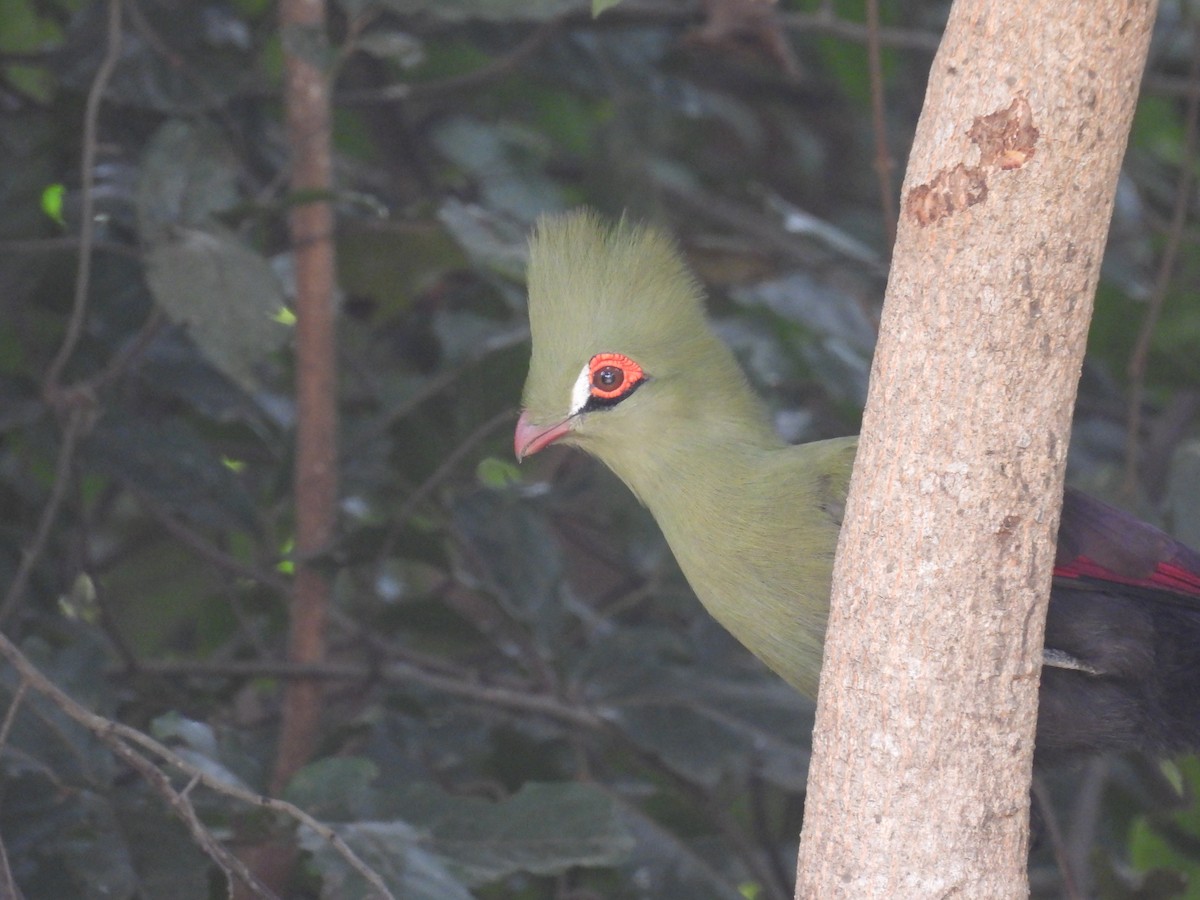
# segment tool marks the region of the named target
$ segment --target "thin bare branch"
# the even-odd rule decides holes
[[[83,244],[81,237],[69,235],[58,237],[4,240],[0,242],[0,254],[20,255],[50,253],[65,250],[78,250]],[[101,251],[137,260],[142,259],[142,252],[136,247],[114,241],[94,240],[90,242],[91,251]]]
[[[65,498],[77,442],[84,428],[85,421],[90,417],[90,409],[80,405],[72,408],[62,434],[62,440],[56,462],[50,496],[43,509],[32,539],[23,552],[20,564],[0,606],[0,626],[12,614],[23,595],[33,569],[45,549],[60,508]]]
[[[781,24],[795,31],[807,31],[831,36],[858,43],[870,43],[870,24],[860,23],[837,17],[831,8],[825,7],[815,13],[784,13],[780,15]],[[932,54],[936,52],[941,39],[940,33],[927,30],[889,27],[880,27],[877,32],[880,45],[893,48],[926,52]]]
[[[198,781],[194,778],[183,791],[176,791],[169,779],[157,766],[114,735],[101,738],[114,754],[138,773],[164,799],[175,814],[182,820],[195,842],[224,873],[232,895],[235,880],[239,881],[262,900],[279,900],[276,894],[268,888],[247,868],[245,864],[220,843],[208,828],[201,822],[189,797],[191,789]]]
[[[1127,369],[1130,378],[1124,487],[1126,494],[1136,493],[1140,455],[1140,445],[1147,362],[1151,344],[1174,272],[1186,225],[1193,187],[1200,115],[1200,54],[1192,53],[1189,68],[1189,81],[1198,88],[1189,95],[1185,118],[1185,136],[1173,211],[1154,285],[1146,304],[1146,310]],[[1200,24],[1192,22],[1192,47],[1200,37]]]
[[[1075,874],[1072,869],[1070,858],[1062,830],[1055,814],[1052,799],[1043,779],[1039,776],[1035,775],[1032,781],[1032,789],[1033,801],[1041,813],[1044,828],[1062,879],[1062,894],[1065,900],[1082,900],[1082,896],[1078,889]]]
[[[21,680],[6,711],[3,722],[0,726],[0,751],[2,751],[6,744],[17,714],[20,709],[28,689],[28,682]]]
[[[867,51],[875,149],[876,153],[875,166],[879,188],[881,215],[888,257],[895,242],[897,218],[895,198],[892,186],[892,174],[894,163],[889,148],[884,86],[878,0],[867,0],[866,8],[867,20]]]
[[[381,545],[378,557],[380,566],[390,558],[403,528],[416,510],[462,463],[465,458],[500,426],[515,420],[516,409],[505,409],[479,426],[458,445],[442,462],[409,496],[393,518],[393,523]]]
[[[285,597],[292,587],[287,579],[277,573],[245,563],[222,550],[186,524],[172,516],[158,504],[149,498],[139,493],[138,498],[144,510],[167,532],[188,549],[207,562],[236,577],[248,579],[264,585]]]
[[[42,673],[7,636],[0,632],[0,655],[14,668],[30,689],[45,697],[69,718],[87,730],[143,775],[150,773],[133,758],[139,756],[130,746],[140,748],[166,765],[178,770],[194,782],[227,797],[281,814],[312,830],[331,845],[342,858],[371,884],[382,899],[396,900],[378,874],[363,862],[336,832],[293,804],[261,795],[224,780],[182,758],[160,742],[136,729],[95,713],[77,701]],[[161,776],[161,771],[155,766],[150,767]]]
[[[472,72],[432,82],[411,84],[405,83],[390,85],[382,88],[339,92],[336,99],[339,104],[355,105],[414,100],[438,99],[452,93],[492,86],[499,79],[513,72],[561,31],[563,20],[553,19],[541,25],[511,50]]]
[[[24,895],[15,881],[10,865],[6,848],[2,840],[0,840],[0,900],[24,900]]]
[[[94,186],[99,112],[104,93],[120,59],[122,36],[122,0],[109,0],[107,9],[106,40],[105,53],[90,87],[85,107],[82,141],[81,179],[80,243],[72,309],[63,341],[44,378],[43,391],[53,404],[62,374],[81,337],[87,309],[87,297],[90,285],[91,255],[94,230]]]
[[[176,660],[139,661],[136,671],[153,675],[236,678],[274,677],[287,678],[312,678],[366,682],[375,680],[426,687],[487,708],[510,710],[524,714],[533,713],[570,725],[594,730],[607,727],[606,720],[600,715],[576,703],[569,703],[548,694],[533,693],[529,690],[489,685],[470,679],[431,671],[408,662],[390,662],[382,666],[374,667],[359,663],[326,662],[305,665],[283,662],[253,660],[215,662]]]

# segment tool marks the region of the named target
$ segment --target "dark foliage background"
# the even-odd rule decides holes
[[[318,562],[335,584],[322,751],[285,795],[337,830],[402,898],[790,898],[812,709],[732,642],[699,609],[648,516],[606,472],[583,456],[552,450],[516,469],[509,444],[527,356],[522,276],[525,235],[538,212],[586,204],[659,222],[674,231],[711,292],[714,317],[796,442],[855,431],[887,266],[862,0],[786,1],[749,11],[737,0],[625,2],[594,19],[583,4],[558,0],[342,0],[331,5],[331,47],[310,46],[335,72],[342,450],[339,537]],[[2,628],[53,681],[96,712],[154,735],[215,781],[264,791],[278,725],[291,537],[292,384],[285,140],[281,120],[281,34],[266,0],[124,0],[121,51],[90,143],[80,123],[106,46],[108,1],[0,0],[0,579]],[[1197,33],[1186,2],[1164,2],[1120,192],[1077,415],[1070,479],[1200,544],[1200,317],[1194,110]],[[9,869],[27,898],[223,897],[226,883],[155,787],[10,669],[2,670],[0,833]],[[1200,871],[1197,764],[1113,758],[1057,775],[1040,789],[1051,810],[1031,872],[1036,896],[1173,897]],[[888,195],[895,195],[947,2],[884,3],[882,83]],[[211,836],[236,843],[294,832],[304,852],[291,896],[364,897],[365,885],[321,836],[291,820],[198,784],[168,768]],[[82,315],[74,315],[85,159],[94,241]],[[80,340],[58,378],[47,376],[74,325]]]

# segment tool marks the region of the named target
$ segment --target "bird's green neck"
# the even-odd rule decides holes
[[[765,410],[746,387],[746,395],[728,404],[709,402],[692,414],[645,418],[647,435],[593,450],[641,498],[653,514],[691,586],[710,613],[766,663],[805,694],[815,696],[826,617],[832,559],[853,452],[852,444],[827,442],[796,447],[786,446],[772,430]]]

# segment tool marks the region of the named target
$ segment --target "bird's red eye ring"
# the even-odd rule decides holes
[[[594,355],[589,363],[590,396],[601,401],[615,401],[626,395],[645,379],[644,371],[637,363],[623,354],[607,352]]]

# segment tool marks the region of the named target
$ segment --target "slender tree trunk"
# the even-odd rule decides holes
[[[334,286],[333,214],[329,196],[332,189],[331,102],[326,60],[325,0],[281,0],[280,22],[285,48],[285,100],[292,172],[293,207],[288,215],[296,277],[296,368],[297,424],[295,472],[296,544],[297,565],[290,614],[288,661],[299,664],[320,662],[324,656],[329,584],[306,560],[329,547],[336,515],[337,472],[336,353]],[[318,679],[292,679],[285,686],[282,724],[272,788],[278,792],[313,753],[321,709],[321,685]]]
[[[1028,800],[1040,659],[1071,417],[1109,218],[1155,12],[1153,0],[957,0],[936,58],[904,185],[897,242],[834,583],[796,892],[797,898],[1026,897]]]
[[[288,218],[296,283],[295,377],[297,421],[294,472],[296,569],[289,612],[288,662],[298,664],[320,663],[324,658],[329,599],[329,581],[307,561],[328,547],[336,519],[337,477],[336,339],[334,294],[335,274],[332,193],[331,94],[327,67],[326,0],[279,0],[279,20],[284,49],[284,99],[291,168],[291,207]],[[269,785],[272,795],[281,793],[295,773],[311,759],[318,739],[322,704],[322,682],[315,679],[288,679],[284,688],[277,753]],[[264,883],[282,895],[294,864],[295,850],[290,844],[270,842],[243,847],[239,854]],[[249,890],[239,889],[236,900],[249,896]]]

